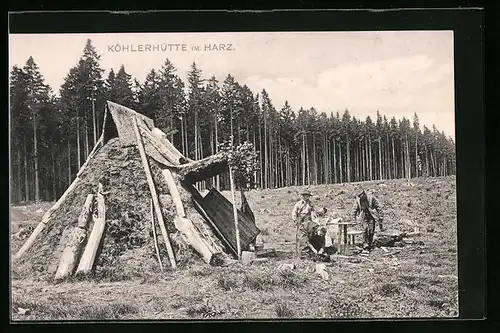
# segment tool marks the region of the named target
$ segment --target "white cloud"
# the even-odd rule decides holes
[[[441,110],[447,114],[453,111],[453,65],[448,63],[438,65],[429,57],[425,55],[396,58],[383,61],[379,61],[359,63],[347,63],[334,67],[326,69],[319,73],[315,82],[309,83],[298,77],[282,77],[274,78],[255,75],[247,77],[244,81],[250,88],[256,91],[264,89],[269,93],[275,107],[280,108],[287,99],[294,109],[313,106],[321,111],[333,111],[349,109],[353,115],[362,119],[378,109],[384,114],[398,114],[411,118],[414,112],[433,112],[430,110]]]

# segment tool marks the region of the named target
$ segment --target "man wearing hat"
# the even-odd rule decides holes
[[[363,191],[356,196],[356,200],[352,208],[352,217],[358,222],[362,223],[364,229],[363,238],[363,250],[366,252],[372,249],[372,244],[375,231],[375,226],[377,222],[381,231],[384,231],[383,224],[383,214],[378,199],[374,196]]]
[[[300,240],[308,235],[307,226],[308,222],[312,222],[316,218],[315,213],[314,207],[310,201],[311,193],[307,190],[301,193],[302,199],[296,203],[293,209],[292,214],[292,219],[295,224],[296,228],[296,255],[299,256],[300,252]]]

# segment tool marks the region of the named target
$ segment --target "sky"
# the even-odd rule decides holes
[[[265,89],[268,93],[274,106],[279,110],[287,100],[293,109],[314,107],[321,112],[342,112],[347,108],[351,115],[363,120],[368,116],[375,120],[377,110],[388,117],[413,119],[414,112],[418,114],[421,126],[425,125],[432,129],[433,123],[448,136],[455,138],[453,31],[375,31],[371,32],[256,32],[234,33],[153,33],[91,34],[9,34],[9,67],[16,65],[22,68],[29,57],[33,57],[46,81],[57,94],[70,68],[76,65],[82,54],[87,39],[91,39],[101,57],[101,67],[107,70],[113,68],[116,72],[123,64],[126,71],[142,83],[150,69],[159,69],[167,58],[173,63],[179,76],[184,80],[191,64],[195,62],[205,78],[215,76],[221,85],[227,74],[231,74],[241,85],[246,84],[255,94]]]

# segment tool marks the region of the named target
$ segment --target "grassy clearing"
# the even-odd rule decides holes
[[[110,320],[122,318],[131,315],[136,314],[140,311],[137,306],[131,303],[117,302],[99,302],[95,303],[88,301],[82,304],[82,301],[76,302],[73,298],[60,295],[57,297],[51,295],[45,298],[39,299],[35,299],[30,296],[25,295],[23,296],[18,296],[12,304],[12,309],[14,313],[20,308],[29,309],[35,320]]]
[[[296,269],[285,271],[277,269],[281,264],[292,262],[294,234],[289,219],[290,212],[302,187],[248,192],[247,197],[257,219],[265,247],[278,249],[278,257],[257,265],[244,266],[238,263],[227,267],[211,267],[200,263],[175,271],[159,272],[157,265],[150,269],[138,263],[128,263],[125,257],[120,269],[102,269],[95,276],[69,280],[56,285],[48,281],[38,281],[31,267],[15,265],[12,270],[12,286],[13,320],[140,319],[165,319],[290,318],[335,318],[452,317],[458,315],[458,290],[456,246],[456,219],[455,186],[453,177],[413,181],[415,186],[409,186],[403,181],[387,181],[383,187],[377,182],[364,183],[364,187],[373,191],[381,200],[385,209],[388,228],[409,231],[418,226],[423,235],[414,238],[418,244],[388,249],[390,253],[375,248],[368,259],[359,258],[357,262],[342,260],[335,262],[326,269],[330,276],[329,280],[323,280],[314,271],[315,263],[308,261],[296,262]],[[315,186],[308,188],[314,193],[313,202],[348,220],[353,196],[363,184],[345,185]],[[31,310],[29,315],[17,315],[17,307]],[[12,249],[23,242],[12,239]]]

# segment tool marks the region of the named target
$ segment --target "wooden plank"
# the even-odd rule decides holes
[[[27,240],[14,256],[13,261],[18,260],[33,244],[35,240],[38,236],[41,233],[52,218],[54,214],[59,208],[66,200],[69,194],[75,189],[77,185],[80,181],[80,177],[83,172],[87,167],[89,162],[95,155],[101,147],[103,142],[103,137],[102,134],[97,143],[80,169],[72,183],[58,200],[43,216],[41,221],[33,231],[29,238]]]
[[[199,201],[200,204],[204,210],[230,245],[236,251],[237,247],[236,240],[236,234],[233,222],[233,208],[231,203],[215,189],[213,187],[208,194]],[[241,247],[246,248],[256,238],[260,231],[250,219],[238,210],[238,216],[241,246]]]
[[[152,198],[158,221],[167,250],[168,255],[170,263],[173,269],[177,267],[173,251],[170,242],[163,218],[160,205],[158,200],[158,196],[156,190],[152,177],[151,172],[145,151],[142,143],[142,139],[138,128],[137,121],[134,117],[133,126],[142,162],[146,175],[147,180],[152,196]]]
[[[203,198],[196,188],[192,185],[187,185],[186,187],[192,195],[193,199],[194,206],[200,215],[202,215],[209,224],[212,230],[215,234],[222,242],[226,246],[227,250],[237,256],[237,250],[219,229],[216,224],[208,214],[201,204]]]
[[[272,248],[268,249],[265,249],[258,251],[255,252],[257,258],[272,257],[276,257],[277,253],[276,254],[276,249]]]
[[[105,227],[106,218],[105,197],[100,193],[98,193],[96,198],[97,208],[97,215],[94,219],[94,225],[86,246],[79,263],[76,273],[79,274],[86,274],[90,272],[94,264],[98,248],[100,244]]]
[[[243,223],[240,226],[240,232],[245,234],[249,237],[248,241],[250,241],[260,233],[260,231],[254,223],[244,214],[239,210],[237,212],[239,217],[239,221]],[[218,191],[213,187],[204,199],[207,200],[215,200],[214,204],[222,205],[226,209],[232,212],[233,206],[231,202]],[[247,246],[248,244],[244,245]]]
[[[136,140],[134,134],[134,124],[136,121],[136,119],[140,119],[146,123],[150,128],[154,128],[154,124],[153,120],[129,108],[113,102],[107,101],[108,108],[112,116],[114,122],[116,126],[119,138],[123,146],[128,146],[136,144]]]

